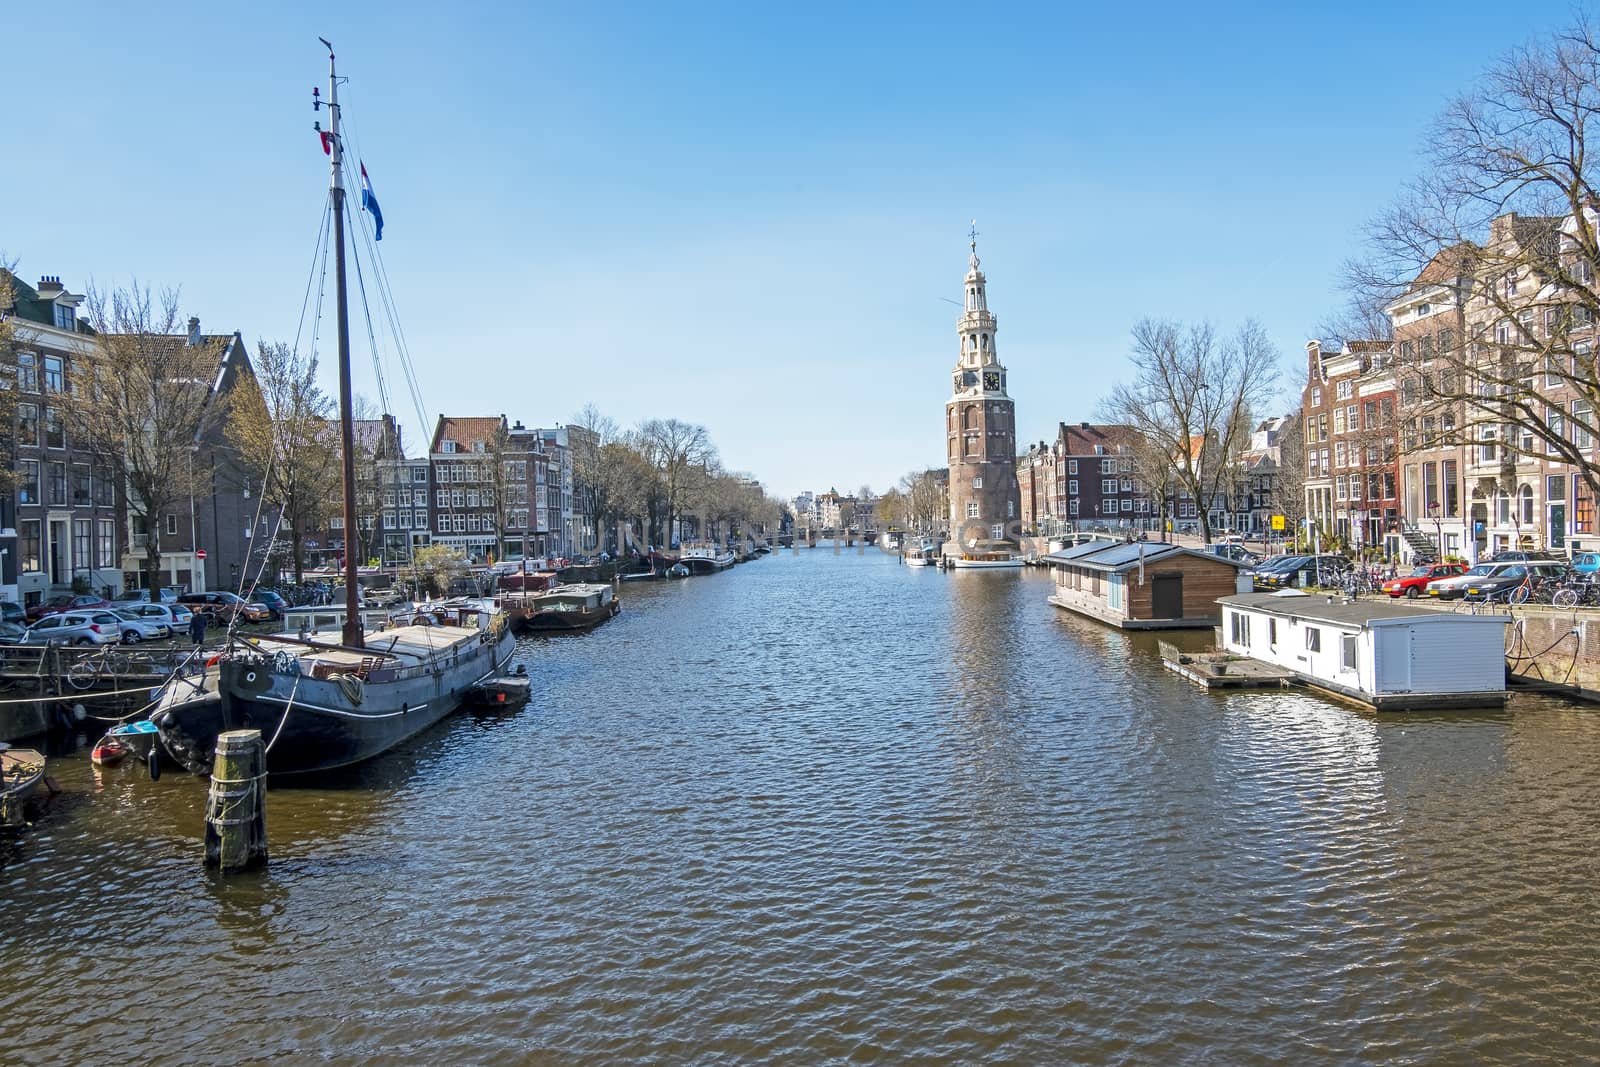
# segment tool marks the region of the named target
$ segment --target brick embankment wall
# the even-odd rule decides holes
[[[1513,622],[1506,632],[1507,666],[1513,676],[1527,681],[1553,683],[1571,688],[1585,700],[1600,701],[1600,613],[1543,607],[1525,607],[1512,610]]]

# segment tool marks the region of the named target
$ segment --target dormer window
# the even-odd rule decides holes
[[[485,446],[483,441],[474,441],[472,448],[473,452],[481,454],[485,452]]]
[[[445,440],[441,442],[441,450],[443,453],[452,454],[456,452],[456,443],[451,440]]]
[[[70,331],[75,331],[75,309],[69,305],[57,303],[54,307],[55,326],[59,329]]]

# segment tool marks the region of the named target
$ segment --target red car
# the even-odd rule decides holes
[[[33,621],[63,612],[96,609],[110,609],[110,603],[102,598],[86,595],[61,594],[26,609],[26,615],[29,620]]]
[[[1415,599],[1424,595],[1427,584],[1440,579],[1457,576],[1466,572],[1466,564],[1456,563],[1418,565],[1407,575],[1386,581],[1379,588],[1393,598],[1405,597]]]

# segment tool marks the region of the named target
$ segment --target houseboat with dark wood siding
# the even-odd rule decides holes
[[[507,605],[514,629],[520,632],[566,632],[591,630],[620,612],[621,606],[612,585],[597,583],[579,583],[559,586],[536,596],[521,598]]]

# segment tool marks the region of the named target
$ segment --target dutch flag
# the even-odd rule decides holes
[[[370,213],[373,218],[375,226],[375,240],[381,240],[383,227],[383,218],[363,162],[360,166],[360,171],[362,191],[362,206],[364,210]]]

